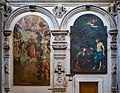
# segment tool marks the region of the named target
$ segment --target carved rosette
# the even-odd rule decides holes
[[[3,35],[4,33],[4,51],[5,59],[4,57],[5,62],[4,65],[5,79],[5,85],[4,89],[5,93],[9,93],[10,89],[9,82],[9,56],[10,56],[9,52],[10,48],[9,43],[9,36],[11,35],[12,31],[10,30],[4,30]]]
[[[52,10],[54,15],[58,18],[62,18],[65,14],[67,11],[67,9],[63,6],[60,4],[56,6],[55,6],[53,10]]]
[[[111,46],[111,51],[112,65],[112,88],[111,89],[112,93],[116,93],[117,89],[116,82],[116,62],[117,52],[116,54],[117,46],[117,36],[118,30],[114,29],[116,30],[110,30],[110,34],[112,38],[111,42],[109,43],[111,43],[110,48]]]

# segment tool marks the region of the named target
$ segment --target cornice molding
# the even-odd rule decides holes
[[[24,1],[33,2],[99,2],[97,1],[102,2],[113,2],[115,0],[26,0]],[[21,2],[25,0],[8,0],[9,2],[14,1],[16,1],[19,2],[17,1]]]
[[[89,4],[97,5],[101,7],[107,6],[111,4],[113,1],[111,0],[73,0],[75,1],[71,0],[40,0],[42,1],[36,0],[33,1],[29,0],[24,0],[26,1],[22,0],[17,0],[17,2],[16,4],[16,0],[9,0],[10,5],[11,5],[15,7],[19,7],[24,6],[30,4],[28,5],[32,4],[37,5],[44,7],[55,7],[53,6],[58,5],[58,3],[64,6],[69,7],[76,7],[77,4],[77,6]]]

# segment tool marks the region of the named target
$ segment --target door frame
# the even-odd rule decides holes
[[[79,89],[80,91],[79,86],[80,82],[98,82],[98,93],[103,93],[103,88],[102,84],[103,80],[102,78],[97,78],[93,77],[89,78],[84,78],[86,77],[82,78],[77,77],[73,80],[75,80],[75,86],[74,93],[79,93]]]

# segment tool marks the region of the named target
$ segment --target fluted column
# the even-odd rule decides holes
[[[117,39],[117,34],[118,30],[114,29],[112,30],[110,30],[110,34],[112,38],[111,42],[109,43],[111,43],[110,48],[111,46],[111,51],[112,65],[112,84],[111,89],[112,93],[116,93],[117,89],[116,80],[116,62],[117,52],[116,54],[117,46],[117,41],[116,37]]]
[[[9,73],[10,75],[9,66],[9,61],[10,63],[9,59],[10,61],[9,56],[10,56],[9,52],[10,48],[9,43],[9,36],[10,36],[12,31],[10,30],[4,30],[3,34],[4,32],[4,56],[5,56],[4,60],[5,64],[4,65],[5,79],[5,85],[4,89],[5,93],[9,93],[10,89],[10,81],[9,78],[10,80],[10,76]]]

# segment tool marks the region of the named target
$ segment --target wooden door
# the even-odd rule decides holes
[[[79,85],[79,90],[80,88],[79,93],[98,93],[98,82],[80,82]]]

